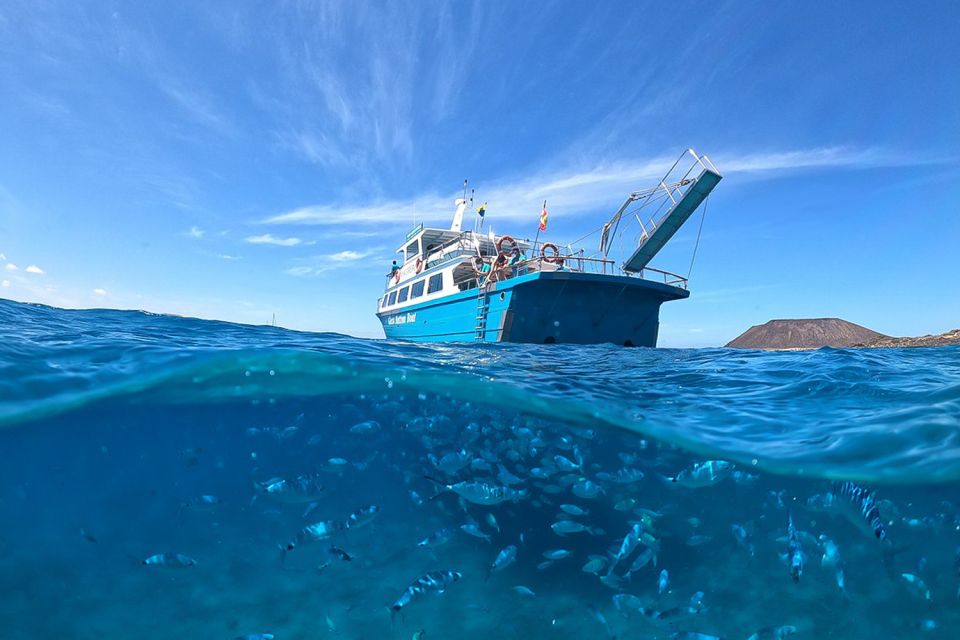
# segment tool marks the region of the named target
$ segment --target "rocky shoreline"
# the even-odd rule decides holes
[[[956,345],[960,345],[960,329],[954,329],[954,330],[939,334],[914,337],[885,337],[874,340],[865,344],[853,345],[857,348],[888,348],[911,347],[930,347]]]

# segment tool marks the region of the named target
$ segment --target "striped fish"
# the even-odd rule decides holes
[[[871,491],[851,481],[834,482],[834,492],[840,497],[846,500],[858,511],[860,516],[872,531],[874,536],[883,543],[887,540],[887,536],[874,495]]]
[[[457,571],[447,570],[426,573],[415,580],[390,607],[392,613],[397,613],[417,597],[429,593],[443,593],[447,587],[458,581],[463,575]]]

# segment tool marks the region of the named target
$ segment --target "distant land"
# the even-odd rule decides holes
[[[806,350],[824,347],[847,348],[912,347],[960,344],[960,328],[941,334],[916,337],[891,337],[839,318],[819,318],[815,319],[777,319],[752,327],[725,345],[732,348],[770,350]]]

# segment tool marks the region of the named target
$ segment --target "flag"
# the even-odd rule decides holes
[[[544,201],[543,209],[540,216],[539,229],[541,231],[546,231],[548,218],[548,213],[546,205],[546,201]]]
[[[486,210],[487,204],[486,202],[476,209],[476,211],[480,218],[484,217]]]

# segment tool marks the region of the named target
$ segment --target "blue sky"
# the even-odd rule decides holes
[[[663,306],[662,346],[717,345],[770,318],[839,316],[894,335],[940,332],[960,325],[960,3],[753,3],[519,2],[167,3],[55,2],[32,0],[0,4],[0,297],[72,307],[135,308],[255,323],[276,319],[285,327],[381,336],[373,308],[393,251],[414,219],[446,227],[464,178],[469,178],[496,231],[533,236],[542,200],[550,201],[550,239],[569,241],[601,225],[631,191],[646,186],[688,145],[708,154],[726,176],[710,200],[687,300]],[[698,220],[694,218],[653,264],[687,274]]]

